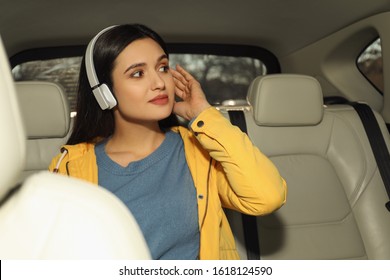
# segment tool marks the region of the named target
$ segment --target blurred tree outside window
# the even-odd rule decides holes
[[[82,57],[70,57],[68,58],[62,58],[46,60],[40,60],[27,62],[17,65],[11,70],[15,81],[43,81],[54,82],[62,86],[68,98],[71,112],[76,110],[76,99],[78,84],[78,79]]]
[[[384,89],[383,70],[383,63],[382,54],[381,41],[379,37],[367,47],[363,51],[357,60],[357,64],[358,68],[363,75],[375,86],[380,93],[383,93]]]
[[[188,70],[200,82],[208,100],[214,106],[222,105],[226,106],[233,105],[247,105],[246,100],[247,89],[252,80],[256,77],[267,73],[266,66],[258,59],[247,57],[219,56],[215,55],[181,54],[170,54],[170,63],[173,68],[178,64]],[[81,57],[71,57],[69,58],[63,58],[25,62],[14,67],[12,71],[15,81],[29,81],[34,80],[55,82],[63,86],[69,101],[71,112],[74,112],[76,108],[76,99]]]

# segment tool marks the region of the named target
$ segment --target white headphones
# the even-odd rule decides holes
[[[88,79],[90,85],[93,93],[98,103],[102,110],[111,109],[117,105],[117,101],[107,85],[105,84],[100,84],[95,69],[94,65],[93,56],[94,46],[97,40],[102,34],[118,25],[114,25],[116,26],[111,26],[106,28],[101,31],[92,39],[88,45],[85,56],[85,60],[86,72]]]

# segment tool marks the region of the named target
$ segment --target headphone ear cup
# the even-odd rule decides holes
[[[102,110],[111,109],[117,105],[117,102],[114,96],[109,88],[106,84],[102,84],[96,88],[92,90],[95,97],[98,103]]]

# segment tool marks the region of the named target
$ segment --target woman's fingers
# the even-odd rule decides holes
[[[179,65],[176,66],[176,71],[182,75],[182,76],[187,82],[191,80],[195,80],[195,78],[182,67]]]
[[[179,80],[175,78],[174,79],[175,86],[181,90],[184,90],[182,91],[186,90],[186,85],[185,85]]]
[[[185,96],[185,93],[181,90],[177,88],[176,87],[175,93],[177,96],[183,100]]]
[[[176,78],[177,82],[179,82],[183,84],[184,85],[186,85],[188,82],[185,78],[179,71],[172,69],[171,68],[171,72],[175,80]]]
[[[184,100],[190,93],[189,83],[188,82],[184,76],[179,72],[175,70],[171,69],[171,72],[173,76],[174,84],[175,82],[176,92],[177,96]]]
[[[183,68],[179,65],[178,66],[177,64],[176,69],[177,70],[171,69],[171,72],[174,78],[175,78],[179,81],[185,86],[188,86],[196,82],[197,82],[197,80]]]
[[[172,69],[171,71],[175,85],[175,92],[178,97],[183,100],[175,103],[173,109],[175,113],[188,120],[189,120],[198,115],[202,111],[210,106],[206,99],[202,89],[199,82],[190,74],[183,68],[179,65],[177,65],[176,70]]]

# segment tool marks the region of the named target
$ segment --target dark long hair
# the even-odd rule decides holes
[[[86,75],[85,56],[84,56],[81,63],[77,99],[76,117],[72,132],[67,144],[77,144],[83,142],[94,142],[99,138],[105,138],[112,135],[115,128],[114,116],[112,110],[102,110],[99,106],[93,94]],[[112,90],[112,74],[115,60],[122,51],[131,43],[136,40],[144,38],[150,38],[159,44],[167,56],[169,55],[164,41],[158,34],[146,26],[139,24],[128,24],[124,25],[120,25],[110,29],[101,35],[95,43],[93,56],[96,73],[100,83],[105,83]],[[161,130],[164,130],[169,127],[177,124],[177,118],[172,114],[168,118],[159,122]]]

